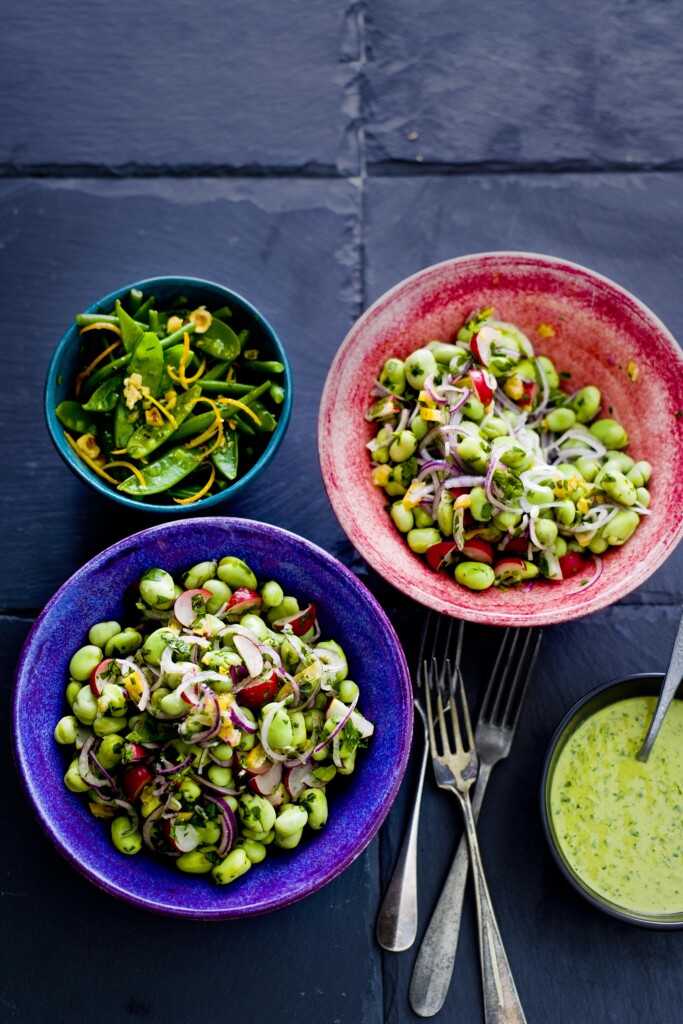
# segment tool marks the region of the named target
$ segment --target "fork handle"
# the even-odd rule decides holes
[[[486,1024],[526,1024],[526,1020],[516,988],[493,909],[484,873],[469,793],[456,792],[462,804],[476,896],[485,1019]]]
[[[426,1017],[435,1015],[444,1004],[450,986],[458,944],[464,895],[469,867],[468,843],[466,837],[462,836],[448,876],[424,937],[414,966],[409,993],[410,1005],[418,1015]],[[472,801],[473,818],[477,821],[492,768],[488,763],[481,762]]]
[[[403,951],[411,947],[416,937],[418,922],[417,889],[417,847],[419,818],[423,787],[428,756],[426,737],[419,772],[417,788],[410,817],[408,831],[404,840],[395,869],[377,918],[376,935],[379,945],[389,951]]]

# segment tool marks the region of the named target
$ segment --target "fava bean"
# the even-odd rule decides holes
[[[397,501],[392,504],[390,511],[391,518],[398,529],[403,533],[407,533],[414,528],[414,516],[412,510],[405,507],[401,501]]]
[[[491,520],[493,516],[493,508],[489,502],[483,487],[479,486],[474,486],[470,492],[470,512],[474,519],[480,522],[487,522]]]
[[[255,591],[257,585],[257,581],[255,575],[246,563],[237,557],[231,556],[226,556],[219,561],[216,574],[219,579],[230,586],[234,590],[244,586]]]
[[[634,504],[637,500],[636,488],[633,484],[624,474],[617,470],[609,470],[603,469],[596,479],[605,492],[620,503],[629,506]]]
[[[576,416],[574,412],[571,408],[561,407],[553,410],[546,415],[545,422],[548,430],[559,434],[572,428],[576,420]]]
[[[113,621],[102,622],[94,625],[89,629],[88,638],[91,645],[104,650],[106,642],[121,631],[121,627],[117,621]]]
[[[91,725],[94,721],[98,713],[98,706],[97,699],[91,690],[89,686],[83,686],[79,691],[74,701],[72,710],[75,716],[85,725]]]
[[[409,355],[405,362],[405,375],[407,380],[411,387],[418,391],[424,387],[424,383],[427,378],[436,372],[436,361],[432,352],[424,348],[415,351]]]
[[[652,467],[649,462],[642,460],[635,463],[626,473],[627,479],[637,488],[642,488],[647,484],[651,476]]]
[[[266,608],[275,608],[283,602],[284,594],[282,587],[275,581],[272,580],[265,583],[261,589],[261,595],[263,603]]]
[[[625,543],[632,535],[639,524],[640,518],[637,512],[626,510],[620,510],[613,519],[602,528],[602,534],[605,541],[611,546],[619,546]]]
[[[442,539],[439,530],[431,528],[414,529],[408,532],[407,537],[407,541],[410,548],[415,554],[423,554],[433,545],[439,543]]]
[[[256,864],[260,863],[265,859],[267,851],[264,844],[253,840],[240,837],[236,840],[235,847],[238,849],[242,849],[252,864]]]
[[[122,738],[117,734],[112,734],[103,738],[97,752],[97,757],[102,767],[108,770],[117,766],[122,761],[123,742]]]
[[[204,561],[195,565],[185,573],[182,579],[183,584],[186,589],[193,589],[202,588],[207,581],[214,578],[217,570],[217,563],[214,561]]]
[[[456,566],[455,573],[455,577],[458,583],[470,589],[478,591],[488,589],[495,581],[495,575],[492,567],[481,562],[463,561]]]
[[[143,642],[141,634],[136,630],[132,628],[127,628],[114,636],[108,640],[105,646],[105,655],[108,657],[127,657],[132,654],[141,647]]]
[[[146,571],[140,580],[140,594],[144,602],[154,609],[169,609],[175,601],[175,586],[173,578],[168,572],[159,568],[153,568]]]
[[[307,821],[309,826],[315,830],[320,830],[326,824],[328,817],[328,806],[325,793],[322,789],[316,788],[304,789],[300,797],[300,805],[307,810]]]
[[[175,859],[176,866],[182,871],[193,874],[206,874],[213,871],[214,867],[213,860],[207,856],[208,850],[199,849],[184,853]]]
[[[399,359],[395,358],[391,358],[385,362],[379,378],[380,384],[397,395],[402,395],[406,387],[406,377],[404,363]]]
[[[54,738],[59,744],[66,745],[70,745],[75,743],[80,726],[79,722],[74,715],[69,715],[60,719],[55,728],[54,733]]]
[[[80,774],[78,764],[78,760],[76,757],[70,764],[64,777],[64,782],[68,789],[74,793],[85,792],[90,788],[88,783],[83,780]]]
[[[72,657],[69,664],[69,673],[77,681],[83,682],[89,679],[91,673],[103,658],[103,653],[100,647],[93,645],[87,645],[78,649]]]
[[[595,421],[589,428],[591,432],[608,450],[621,449],[626,447],[628,443],[628,435],[624,428],[612,418],[606,418]]]
[[[595,416],[599,410],[601,403],[601,392],[596,386],[588,386],[579,390],[572,400],[571,407],[574,411],[578,422],[584,424],[589,423]]]
[[[276,840],[291,836],[302,830],[308,820],[308,816],[307,811],[303,808],[294,804],[288,804],[281,808],[274,820],[274,825],[276,836]]]
[[[395,462],[402,462],[412,457],[415,452],[417,445],[417,439],[411,430],[403,430],[392,443],[389,448],[389,456]]]

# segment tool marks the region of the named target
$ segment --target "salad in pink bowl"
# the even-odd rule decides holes
[[[319,424],[320,460],[329,498],[345,532],[366,560],[395,587],[426,606],[457,617],[493,624],[544,624],[579,617],[616,601],[644,581],[664,561],[683,533],[682,433],[683,358],[675,340],[654,314],[618,285],[583,267],[556,258],[522,253],[488,253],[454,259],[419,272],[381,297],[351,329],[331,368],[322,399]]]

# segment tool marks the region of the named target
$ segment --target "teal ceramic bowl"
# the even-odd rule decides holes
[[[288,426],[292,408],[292,374],[286,351],[274,330],[256,308],[240,295],[219,284],[192,277],[162,276],[127,284],[95,302],[84,312],[109,314],[113,311],[117,299],[123,300],[132,288],[141,289],[146,295],[153,294],[159,307],[180,293],[188,296],[190,306],[206,305],[210,309],[229,305],[233,313],[231,324],[236,331],[250,329],[249,345],[259,349],[262,358],[276,360],[285,365],[282,380],[285,396],[277,417],[278,424],[262,453],[247,471],[222,491],[187,505],[148,500],[136,500],[118,492],[97,476],[73,451],[65,439],[63,427],[54,412],[60,402],[73,398],[73,387],[79,364],[80,335],[75,321],[59,342],[50,363],[44,393],[44,407],[48,431],[59,454],[70,469],[84,482],[104,496],[120,504],[137,510],[176,516],[202,512],[234,497],[249,485],[265,468],[277,452]]]

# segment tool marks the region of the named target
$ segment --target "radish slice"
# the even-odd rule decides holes
[[[191,627],[197,617],[205,614],[206,608],[206,604],[214,595],[208,590],[195,588],[184,592],[176,599],[174,606],[174,614],[176,619],[185,627]]]
[[[308,785],[307,778],[311,774],[311,770],[308,764],[304,764],[288,769],[285,776],[285,786],[289,795],[293,799],[297,799]]]
[[[275,620],[273,623],[273,628],[281,633],[286,625],[290,626],[294,635],[299,637],[304,635],[315,625],[317,618],[316,607],[314,603],[310,603],[304,610],[289,616]]]
[[[326,713],[326,719],[333,717],[338,717],[342,719],[337,729],[337,732],[341,731],[341,727],[349,718],[361,737],[365,739],[374,734],[374,725],[363,717],[360,713],[354,710],[356,700],[355,699],[349,707],[336,698],[333,698],[328,707]],[[330,736],[325,742],[329,742]]]
[[[93,694],[99,698],[102,694],[102,689],[103,683],[107,681],[104,677],[108,674],[110,667],[115,660],[112,657],[101,661],[92,671],[90,677],[90,688]]]
[[[273,807],[277,808],[283,804],[285,800],[285,793],[282,787],[277,787],[273,793],[265,797]]]
[[[232,595],[227,604],[227,610],[229,615],[243,615],[250,611],[260,609],[262,604],[262,600],[259,594],[250,588],[246,587],[239,587]]]
[[[481,562],[492,566],[494,558],[492,545],[488,542],[477,538],[471,538],[465,542],[462,551],[463,555],[469,560]]]
[[[263,656],[259,648],[254,642],[237,633],[233,638],[233,643],[244,663],[250,676],[253,677],[257,676],[263,671],[264,663]]]
[[[271,796],[276,790],[282,779],[283,768],[281,763],[277,762],[270,767],[267,772],[258,775],[249,780],[249,787],[261,795],[266,796]]]
[[[199,836],[195,827],[188,822],[173,819],[169,822],[167,834],[169,841],[174,849],[182,853],[192,852],[199,844]]]

